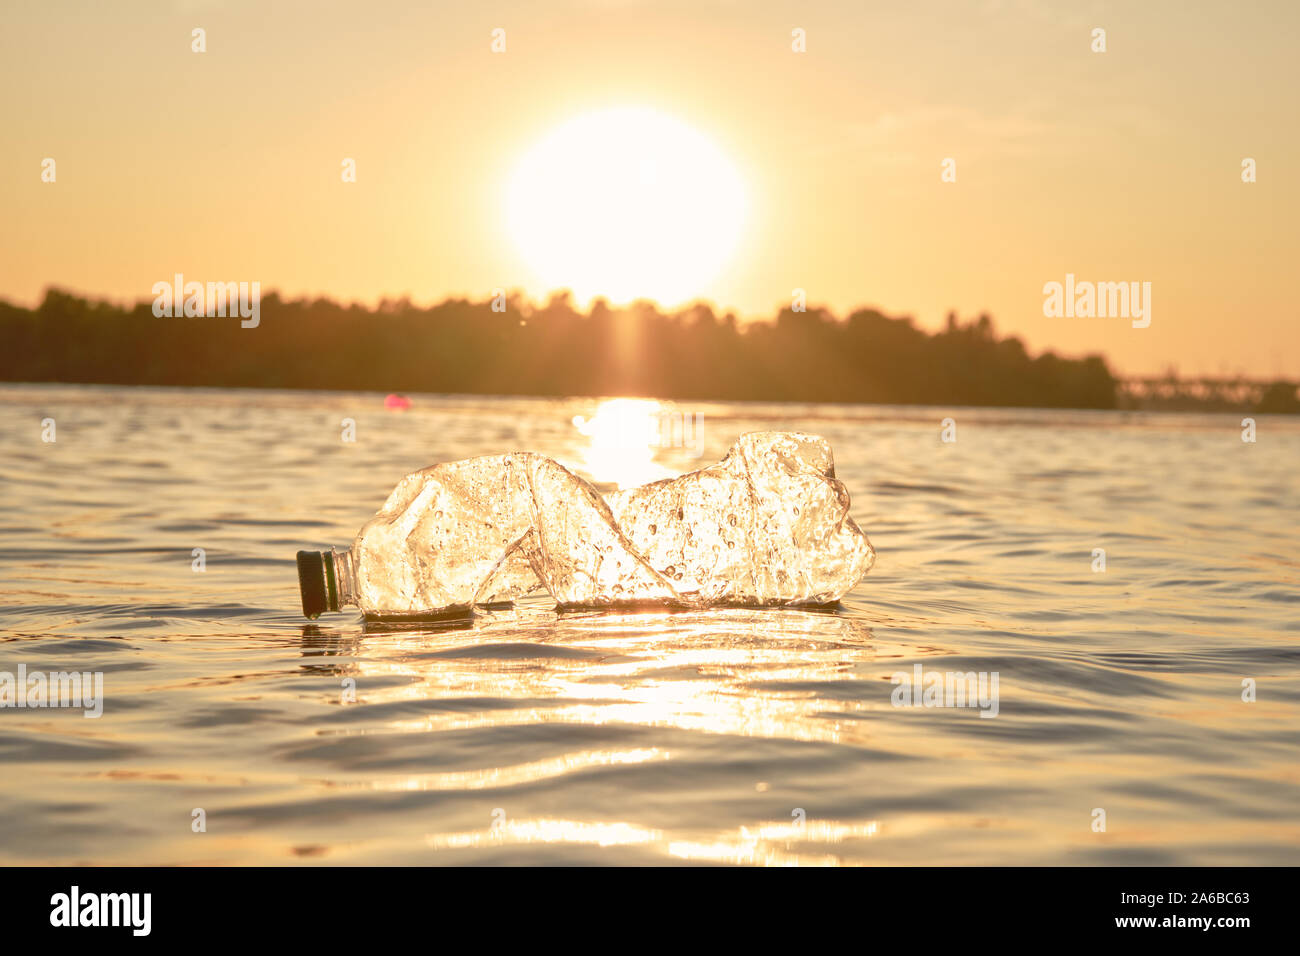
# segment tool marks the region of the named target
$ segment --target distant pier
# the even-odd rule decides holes
[[[1264,380],[1239,377],[1194,377],[1182,378],[1167,375],[1123,378],[1117,381],[1117,403],[1120,408],[1162,410],[1247,411],[1290,413],[1300,412],[1300,400],[1296,399],[1300,382],[1283,380]]]

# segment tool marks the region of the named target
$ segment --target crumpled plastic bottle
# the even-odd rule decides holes
[[[362,528],[350,549],[297,553],[304,614],[309,618],[353,604],[374,621],[462,615],[476,606],[504,603],[542,588],[562,607],[751,605],[793,606],[835,603],[869,571],[876,555],[866,536],[849,515],[849,494],[835,476],[831,449],[823,438],[799,433],[763,432],[742,435],[723,460],[700,471],[603,496],[592,485],[549,458],[528,452],[438,464],[402,478],[376,516]]]

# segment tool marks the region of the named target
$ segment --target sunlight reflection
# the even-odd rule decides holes
[[[657,843],[662,837],[659,831],[624,823],[588,823],[579,821],[541,819],[519,822],[509,821],[485,830],[446,834],[426,835],[426,844],[435,849],[457,849],[497,844],[558,843],[591,844],[604,846]]]
[[[592,767],[636,764],[658,759],[667,760],[670,754],[657,748],[607,752],[592,751],[566,755],[519,765],[479,770],[406,775],[394,780],[372,779],[361,785],[378,791],[455,791],[474,790],[530,783],[567,774]]]
[[[829,850],[829,845],[851,840],[870,839],[878,835],[880,828],[876,820],[860,824],[814,823],[801,824],[764,824],[753,828],[742,826],[736,830],[696,839],[677,839],[659,830],[624,822],[600,823],[551,819],[536,819],[519,821],[504,820],[498,825],[475,831],[425,835],[425,843],[436,851],[510,845],[543,844],[581,844],[602,846],[656,845],[673,858],[718,863],[773,865],[842,865],[848,862]]]
[[[833,844],[855,839],[868,839],[877,836],[880,829],[878,820],[860,824],[847,824],[820,822],[767,824],[754,828],[741,827],[735,836],[704,842],[669,840],[668,854],[677,858],[722,863],[765,865],[842,865],[847,862],[835,855],[827,853],[811,853],[791,848],[791,844]]]
[[[574,416],[571,423],[590,442],[582,451],[583,465],[597,483],[614,482],[620,488],[633,487],[679,474],[655,462],[656,451],[662,446],[661,431],[665,407],[654,400],[618,398],[602,402],[593,417]]]
[[[859,669],[877,659],[868,629],[850,618],[801,611],[717,609],[699,613],[546,616],[554,639],[541,646],[526,638],[540,616],[534,612],[501,611],[487,614],[474,631],[394,636],[368,646],[369,657],[355,662],[359,704],[469,696],[516,701],[520,705],[476,711],[451,710],[404,717],[386,723],[390,732],[421,733],[547,723],[585,725],[615,722],[714,733],[840,743],[869,740],[863,713],[889,705],[888,694],[864,694]],[[460,656],[456,649],[487,642],[500,648],[500,654]],[[431,652],[439,656],[422,666],[409,656]],[[547,648],[558,645],[567,649],[562,656]]]
[[[839,614],[792,610],[712,609],[706,612],[572,613],[520,608],[484,611],[469,630],[384,633],[347,647],[342,672],[357,677],[354,722],[330,728],[329,735],[436,734],[528,727],[559,750],[538,759],[431,771],[334,773],[327,785],[381,791],[501,792],[620,767],[619,780],[649,779],[698,759],[676,748],[576,745],[572,727],[654,727],[718,738],[743,736],[879,747],[871,711],[890,706],[888,694],[874,686],[876,669],[902,650],[877,640],[862,622]],[[452,851],[544,844],[641,847],[665,861],[774,865],[843,864],[864,853],[839,847],[871,840],[881,833],[878,820],[776,820],[715,829],[697,819],[665,830],[658,820],[581,819],[520,818],[487,827],[424,835],[430,849]],[[386,711],[387,704],[416,701],[480,700],[510,701],[508,706]],[[375,723],[363,718],[371,707],[380,708]]]

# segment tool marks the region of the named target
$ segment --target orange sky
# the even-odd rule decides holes
[[[486,298],[495,287],[548,291],[502,227],[504,194],[521,156],[562,122],[600,109],[644,106],[694,128],[728,157],[744,184],[749,210],[736,252],[697,295],[747,316],[771,316],[798,289],[840,314],[865,304],[936,329],[950,308],[967,317],[988,310],[1001,331],[1021,335],[1033,350],[1104,351],[1118,370],[1300,375],[1300,302],[1294,290],[1300,166],[1300,3],[1067,3],[1027,0],[879,4],[605,0],[478,4],[117,0],[113,3],[7,0],[0,10],[0,297],[33,304],[48,284],[117,299],[151,299],[151,285],[181,271],[191,278],[259,281],[263,289],[374,302],[384,294],[431,302],[450,294]],[[1124,319],[1044,318],[1042,286],[1070,272],[1082,280],[1152,282],[1152,325],[1136,330]],[[357,159],[358,182],[341,183],[341,158]],[[207,53],[191,53],[191,28],[207,30]],[[1258,161],[1258,183],[1241,182],[1242,158]],[[492,28],[506,29],[506,53],[490,52]],[[807,30],[807,53],[791,52],[791,30]],[[56,159],[57,182],[40,182],[43,158]],[[943,158],[956,159],[957,182],[940,181]],[[1091,52],[1093,27],[1106,29],[1106,53]]]

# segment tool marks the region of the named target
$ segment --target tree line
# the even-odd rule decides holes
[[[550,396],[619,395],[695,399],[1101,408],[1116,407],[1118,384],[1102,355],[1064,358],[1049,351],[1032,357],[1016,337],[998,338],[987,314],[965,323],[950,314],[945,329],[929,334],[910,320],[863,308],[841,319],[822,309],[783,310],[771,320],[744,323],[703,303],[667,313],[649,301],[615,307],[598,298],[584,312],[563,292],[538,305],[515,297],[477,302],[452,298],[427,308],[387,299],[374,308],[322,298],[287,300],[274,293],[261,297],[258,327],[242,328],[238,318],[154,316],[150,301],[127,307],[51,289],[33,310],[0,301],[0,380],[15,382],[257,387]]]

